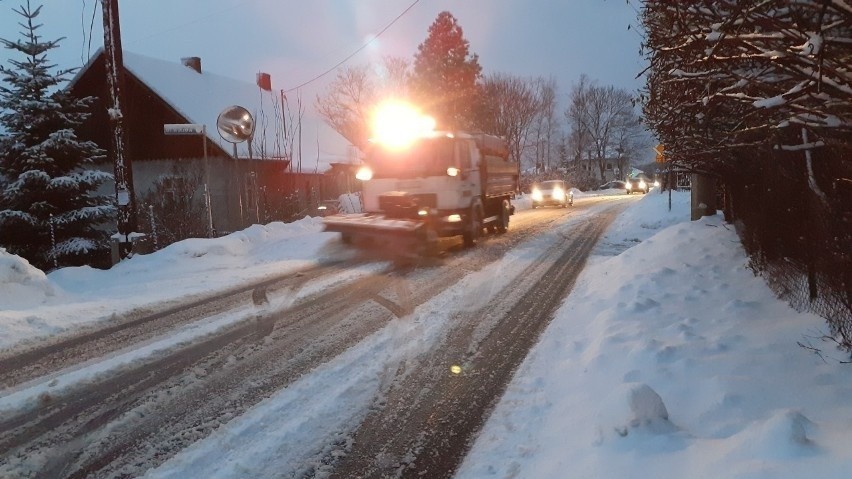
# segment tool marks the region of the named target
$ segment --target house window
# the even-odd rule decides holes
[[[159,180],[162,196],[173,201],[177,200],[189,192],[189,182],[187,178],[176,176],[161,176]]]

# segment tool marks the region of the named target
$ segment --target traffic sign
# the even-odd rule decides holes
[[[665,162],[666,161],[664,155],[664,145],[662,144],[658,144],[657,146],[653,148],[656,153],[656,162],[661,163]]]
[[[164,135],[200,135],[204,134],[204,125],[198,124],[164,124]]]

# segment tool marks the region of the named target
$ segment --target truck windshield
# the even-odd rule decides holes
[[[367,157],[366,161],[372,169],[374,178],[415,178],[446,175],[447,167],[456,166],[454,156],[454,143],[451,138],[436,138],[424,139],[401,151],[393,151],[377,146],[371,150]]]

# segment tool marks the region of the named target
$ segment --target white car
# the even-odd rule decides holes
[[[533,185],[531,191],[532,208],[536,208],[540,206],[556,206],[567,207],[573,204],[573,191],[567,188],[563,180],[550,180]]]

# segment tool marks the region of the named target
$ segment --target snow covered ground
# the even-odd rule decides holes
[[[636,477],[847,478],[852,467],[852,368],[838,362],[846,357],[817,340],[826,322],[815,316],[797,313],[778,300],[747,267],[747,259],[733,231],[717,217],[689,223],[689,195],[676,192],[671,213],[667,209],[668,196],[652,193],[636,201],[615,221],[541,340],[519,370],[458,474],[462,478],[497,477]],[[109,271],[71,267],[46,275],[0,249],[0,349],[109,317],[118,312],[197,295],[206,289],[228,288],[252,279],[317,263],[336,236],[322,232],[317,218],[255,227],[219,239],[180,242],[152,255],[134,257]],[[365,413],[363,406],[381,386],[383,363],[397,361],[393,354],[407,354],[400,341],[414,334],[428,334],[439,323],[395,321],[359,345],[254,408],[149,473],[148,477],[259,477],[292,469],[311,452],[310,438],[328,436]],[[450,292],[420,307],[414,314],[437,316],[455,300]],[[288,406],[313,397],[310,415],[287,415]],[[805,341],[824,350],[825,361],[796,344]],[[489,276],[485,270],[465,279],[473,286]]]

